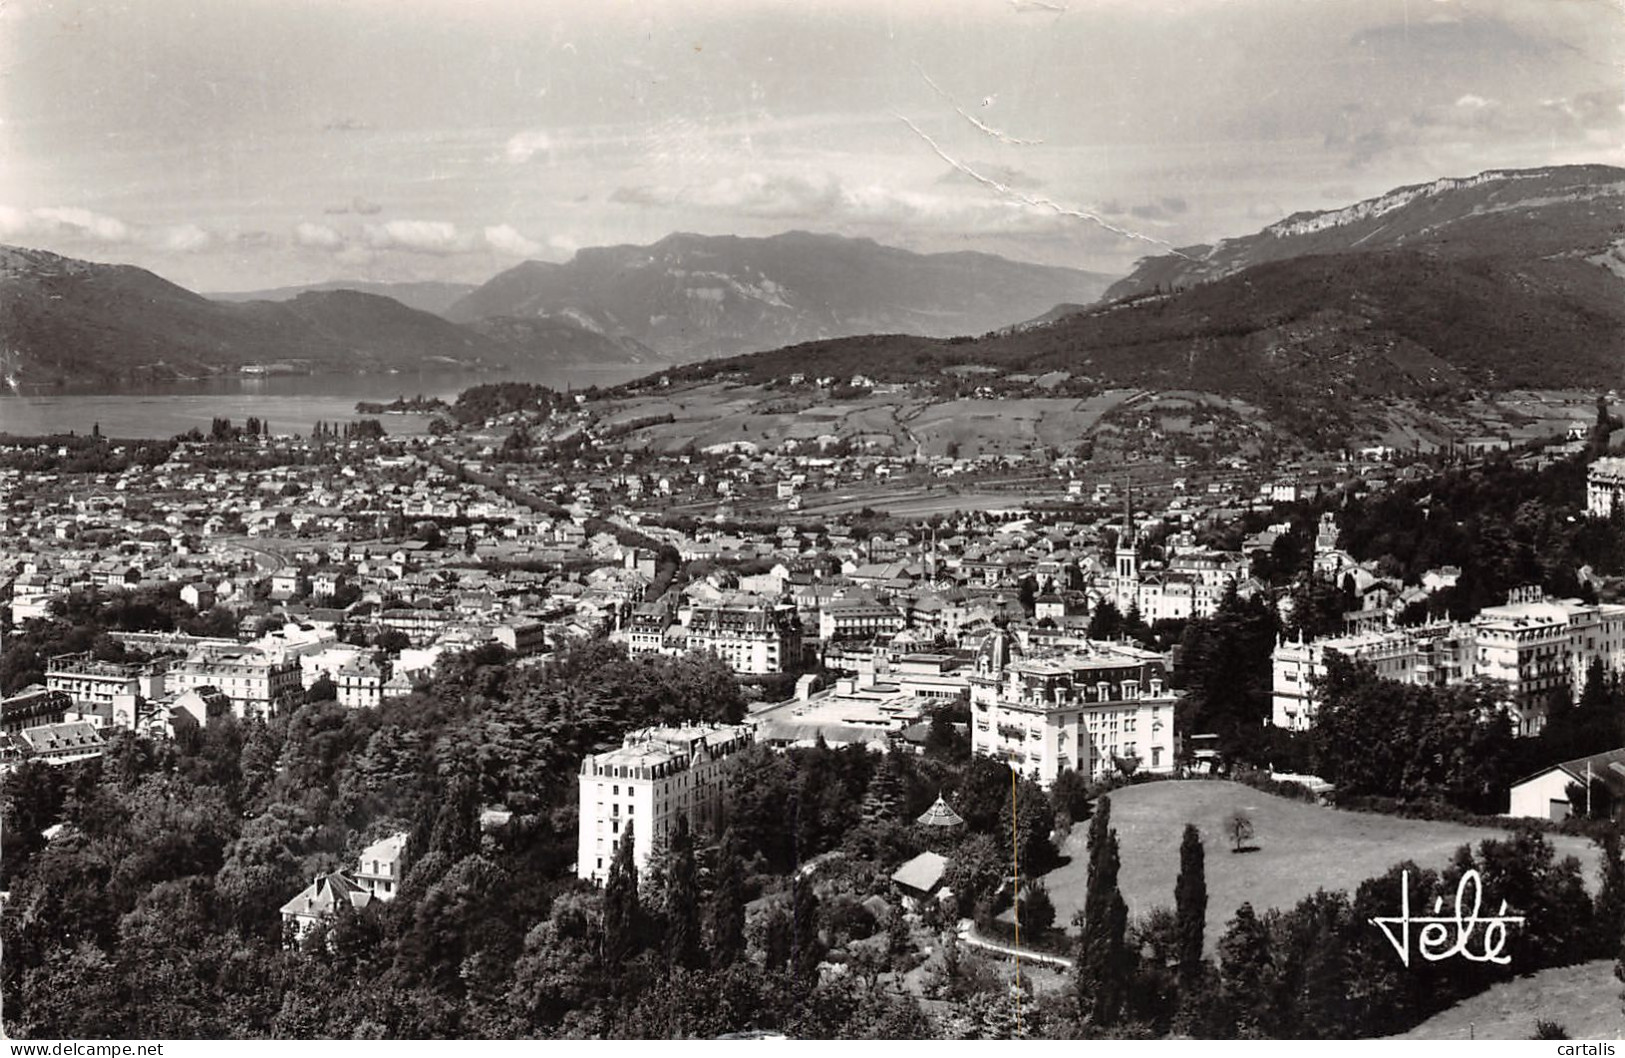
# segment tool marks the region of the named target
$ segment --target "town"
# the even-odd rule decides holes
[[[491,997],[480,1016],[552,1033],[583,1017],[692,1018],[692,1026],[832,1032],[798,1004],[826,986],[866,1004],[871,1030],[1007,1034],[1025,996],[1028,1035],[1074,1025],[1226,1033],[1247,1022],[1212,946],[1249,927],[1233,906],[1191,910],[1209,941],[1182,956],[1184,985],[1138,997],[1156,962],[1099,964],[1090,950],[1160,943],[1149,919],[1100,942],[1102,900],[1071,873],[1117,847],[1109,802],[1180,788],[1226,818],[1194,841],[1270,839],[1223,794],[1249,785],[1290,813],[1409,813],[1505,830],[1567,850],[1625,810],[1624,609],[1616,526],[1625,513],[1625,458],[1605,454],[1616,423],[1607,407],[1549,443],[1419,454],[1382,450],[1257,469],[1237,457],[1148,466],[1110,459],[889,456],[841,444],[634,453],[593,412],[609,396],[496,385],[467,391],[422,433],[391,436],[376,418],[294,436],[226,423],[166,442],[0,438],[8,621],[0,632],[0,767],[5,767],[7,899],[28,902],[33,870],[98,832],[93,788],[188,781],[219,767],[240,818],[208,840],[230,919],[272,959],[354,960],[395,912],[450,885],[460,863],[533,864],[542,890],[502,912],[532,920],[496,949],[533,974],[586,951],[607,981],[662,959],[709,974],[752,961],[790,973],[774,1024],[740,1025],[687,993],[657,1011],[625,980],[610,988],[626,1006]],[[1543,536],[1496,547],[1496,526],[1456,549],[1421,526],[1403,548],[1384,524],[1386,502],[1448,518],[1451,490],[1501,488],[1513,477],[1556,490],[1548,510],[1519,506],[1508,518],[1557,526],[1572,566],[1518,564]],[[949,475],[995,501],[908,521],[883,513],[885,491]],[[1415,760],[1364,760],[1381,724],[1433,725],[1401,741]],[[837,489],[859,506],[824,517],[814,496]]]

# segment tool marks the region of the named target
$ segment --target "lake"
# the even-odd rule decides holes
[[[354,376],[330,375],[253,377],[235,376],[125,391],[117,394],[75,392],[68,389],[0,394],[0,432],[25,436],[64,432],[89,433],[96,426],[109,438],[169,438],[195,427],[207,433],[213,418],[224,417],[239,425],[252,415],[268,423],[272,433],[308,435],[316,422],[341,423],[363,418],[354,409],[359,400],[387,403],[397,397],[436,396],[450,403],[462,390],[487,382],[535,382],[561,390],[613,385],[660,370],[660,365],[620,365],[608,367],[572,367],[484,374],[453,372]],[[380,417],[388,434],[418,434],[426,432],[430,416],[386,414]]]

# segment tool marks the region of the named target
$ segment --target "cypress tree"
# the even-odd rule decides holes
[[[1625,936],[1625,858],[1622,854],[1620,834],[1610,827],[1601,838],[1602,864],[1602,880],[1595,902],[1597,954],[1601,957],[1617,952]]]
[[[1088,857],[1085,898],[1076,962],[1076,992],[1080,1016],[1089,1017],[1092,1011],[1093,996],[1098,987],[1101,969],[1098,949],[1105,932],[1105,910],[1109,902],[1102,886],[1102,868],[1107,846],[1110,820],[1110,798],[1100,797],[1094,806],[1087,839]]]
[[[1268,930],[1255,914],[1250,904],[1243,902],[1218,945],[1220,961],[1221,991],[1226,1017],[1231,1019],[1237,1037],[1255,1038],[1269,1031],[1264,1019],[1268,1006],[1268,974],[1271,961],[1271,945]]]
[[[862,804],[862,821],[867,824],[898,820],[902,814],[904,798],[902,777],[895,753],[888,753],[881,761],[869,783]]]
[[[1128,953],[1125,944],[1127,908],[1118,887],[1120,863],[1119,843],[1115,829],[1109,827],[1109,799],[1102,798],[1091,823],[1090,858],[1083,927],[1077,969],[1077,998],[1080,1015],[1100,1026],[1114,1025],[1121,1008],[1127,972]]]
[[[811,879],[798,876],[793,880],[790,968],[795,987],[802,994],[810,993],[818,982],[818,966],[825,955],[819,939],[819,904]]]
[[[1179,963],[1178,970],[1179,984],[1182,995],[1192,990],[1200,978],[1207,905],[1207,889],[1205,881],[1205,854],[1199,831],[1193,824],[1187,824],[1184,830],[1180,852],[1180,868],[1175,892]]]
[[[606,966],[614,972],[637,950],[637,931],[641,910],[639,905],[637,869],[634,860],[634,827],[629,819],[616,847],[606,883],[604,898],[603,939],[603,955]]]
[[[479,790],[474,781],[465,774],[459,774],[450,781],[445,792],[445,800],[435,821],[428,846],[430,852],[443,852],[451,863],[478,851],[480,843],[479,816]]]
[[[1104,1027],[1115,1025],[1119,1019],[1130,974],[1130,954],[1125,943],[1128,913],[1126,903],[1115,883],[1110,894],[1110,903],[1107,909],[1105,942],[1101,974],[1095,996],[1093,1015],[1095,1023]],[[1112,850],[1114,880],[1117,839],[1114,830],[1110,838]]]
[[[686,815],[679,814],[669,851],[666,893],[666,915],[667,921],[666,952],[669,965],[674,968],[697,969],[701,963],[696,872],[692,840]]]
[[[1100,861],[1106,847],[1106,836],[1110,828],[1110,819],[1111,805],[1110,798],[1103,796],[1095,804],[1091,818],[1087,841],[1089,858],[1086,879],[1086,907],[1097,889],[1096,882]]]
[[[720,969],[732,964],[746,952],[745,925],[746,920],[743,871],[732,827],[724,832],[718,856],[716,880],[711,902],[710,954],[713,966]]]

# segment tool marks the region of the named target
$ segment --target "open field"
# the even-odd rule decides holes
[[[909,519],[927,518],[934,514],[959,511],[998,510],[1024,507],[1040,500],[1059,500],[1065,497],[1063,488],[1052,488],[1045,492],[1002,492],[978,490],[959,492],[938,486],[928,492],[917,489],[874,489],[861,491],[847,490],[831,495],[827,501],[821,495],[807,502],[802,511],[803,516],[832,516],[850,513],[868,507],[884,510],[893,517]]]
[[[1572,966],[1553,968],[1499,984],[1432,1017],[1409,1032],[1393,1038],[1419,1040],[1526,1039],[1532,1035],[1537,1020],[1550,1020],[1564,1027],[1574,1039],[1619,1039],[1625,1032],[1625,1015],[1621,1011],[1620,982],[1614,978],[1612,960],[1597,960]]]
[[[1209,898],[1206,943],[1210,953],[1240,904],[1250,901],[1256,910],[1291,907],[1318,889],[1353,891],[1363,882],[1408,859],[1423,867],[1443,868],[1456,848],[1499,836],[1488,828],[1336,810],[1280,798],[1231,782],[1195,780],[1148,783],[1112,793],[1112,824],[1118,832],[1122,861],[1119,885],[1132,917],[1145,915],[1158,905],[1173,907],[1182,831],[1188,821],[1202,832]],[[1083,905],[1087,867],[1087,822],[1075,825],[1062,850],[1072,861],[1045,877],[1060,923],[1067,923]],[[1223,832],[1223,820],[1238,808],[1246,812],[1254,823],[1256,851],[1236,855]],[[1596,886],[1597,850],[1586,840],[1565,835],[1550,835],[1559,858],[1574,854],[1582,863],[1588,885]]]
[[[1036,444],[1069,448],[1090,432],[1102,417],[1125,401],[1144,394],[1137,390],[1113,390],[1084,399],[1035,397],[1025,398],[936,400],[918,394],[876,393],[836,402],[820,394],[770,389],[763,386],[711,383],[676,392],[615,399],[599,405],[602,422],[609,427],[647,424],[617,439],[624,449],[674,452],[691,443],[699,447],[745,440],[771,449],[788,439],[808,444],[824,434],[908,455],[940,456],[952,449],[962,456],[1021,452]],[[672,422],[649,422],[671,416]]]
[[[952,451],[963,457],[1024,452],[1037,445],[1069,450],[1087,436],[1138,421],[1127,417],[1144,412],[1151,426],[1177,436],[1191,432],[1182,420],[1200,407],[1236,413],[1251,421],[1262,421],[1263,412],[1241,401],[1199,391],[1112,389],[1083,399],[1039,396],[942,400],[925,391],[880,391],[835,401],[822,391],[713,381],[689,388],[613,398],[595,405],[606,426],[646,424],[615,441],[623,449],[675,452],[692,443],[697,447],[745,440],[772,450],[788,439],[810,446],[825,435],[905,455],[939,456]],[[1561,435],[1571,423],[1594,420],[1594,393],[1568,390],[1520,391],[1439,404],[1395,398],[1368,425],[1363,443],[1379,441],[1407,451],[1414,446],[1427,451],[1466,437],[1506,435],[1513,443]],[[671,416],[672,422],[649,422]]]

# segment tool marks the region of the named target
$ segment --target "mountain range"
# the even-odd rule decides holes
[[[1595,165],[1495,171],[1404,187],[1339,209],[1292,215],[1253,234],[1147,258],[1109,289],[1101,276],[968,253],[918,255],[863,240],[795,232],[763,239],[673,235],[651,246],[583,249],[567,264],[525,263],[459,295],[437,316],[373,292],[299,289],[283,300],[210,300],[133,266],[93,264],[35,250],[0,248],[0,373],[11,383],[125,384],[233,372],[248,364],[314,371],[364,372],[455,367],[517,369],[536,364],[647,364],[679,381],[728,372],[762,380],[798,372],[911,380],[970,363],[1015,372],[1063,372],[1068,392],[1112,386],[1202,390],[1247,400],[1292,432],[1331,443],[1393,405],[1522,388],[1615,388],[1625,378],[1625,169]]]
[[[841,377],[854,373],[903,381],[935,376],[948,366],[977,364],[1015,373],[1068,372],[1070,390],[1115,386],[1197,390],[1240,398],[1260,406],[1276,424],[1308,440],[1335,445],[1377,420],[1392,401],[1427,401],[1522,388],[1615,388],[1625,382],[1625,170],[1604,166],[1575,166],[1486,173],[1403,188],[1341,209],[1293,215],[1252,235],[1148,258],[1094,305],[1062,305],[1023,325],[967,343],[873,338],[826,342],[687,368],[683,379],[727,373],[758,381],[802,371]]]
[[[942,337],[982,333],[1014,323],[1065,301],[1094,301],[1107,287],[1111,277],[1072,269],[1018,263],[988,254],[965,252],[923,255],[862,240],[796,231],[766,238],[674,234],[650,246],[618,246],[580,250],[568,263],[527,262],[506,271],[451,305],[444,314],[456,323],[501,317],[564,319],[606,335],[632,339],[680,362],[836,337],[883,332]]]
[[[663,364],[823,337],[883,330],[925,335],[973,334],[1013,323],[1061,300],[1092,299],[1106,287],[1108,277],[970,253],[919,255],[860,239],[798,233],[759,239],[674,235],[651,246],[583,249],[567,264],[525,263],[474,289],[450,284],[350,284],[340,281],[257,292],[199,295],[134,266],[97,264],[24,248],[0,247],[0,373],[9,383],[114,387],[255,370],[363,373],[453,368],[518,370],[539,364]]]
[[[242,292],[210,292],[205,295],[212,300],[232,302],[265,301],[281,302],[291,300],[302,293],[340,290],[350,290],[388,297],[410,308],[439,315],[459,299],[476,289],[476,284],[428,281],[416,282],[378,282],[338,279],[318,283]]]

